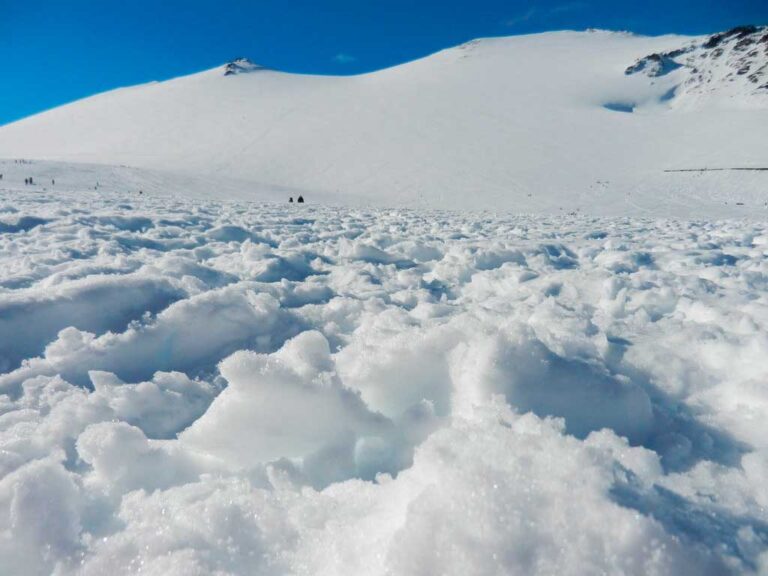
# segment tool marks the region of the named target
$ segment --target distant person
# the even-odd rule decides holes
[[[52,179],[51,182],[52,185],[55,185],[55,179]]]
[[[291,197],[293,196],[289,197],[289,203],[293,203],[294,201],[293,197]]]
[[[29,184],[32,185],[34,184],[33,178],[31,176],[29,179]]]
[[[139,195],[143,195],[143,190],[139,190]]]
[[[304,199],[303,196],[300,195],[298,198],[298,203],[304,203]]]

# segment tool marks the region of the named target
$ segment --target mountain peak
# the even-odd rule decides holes
[[[227,63],[224,67],[224,75],[227,76],[253,72],[261,70],[265,70],[265,67],[259,65],[244,57],[239,57]]]

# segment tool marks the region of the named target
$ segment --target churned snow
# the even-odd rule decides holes
[[[768,229],[764,222],[596,217],[579,214],[540,216],[351,208],[192,199],[104,190],[56,192],[39,188],[0,193],[0,563],[4,574],[308,574],[685,574],[764,573],[768,568],[768,392],[764,386],[768,372]]]

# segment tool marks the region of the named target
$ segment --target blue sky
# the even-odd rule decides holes
[[[744,23],[768,23],[768,0],[543,0],[532,2],[509,0],[327,0],[210,1],[196,0],[0,0],[0,124],[111,88],[164,79],[212,67],[243,55],[261,64],[286,71],[327,74],[353,74],[398,64],[477,37],[594,27],[628,30],[644,34],[679,33],[700,34],[718,31]]]

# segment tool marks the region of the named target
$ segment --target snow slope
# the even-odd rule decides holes
[[[353,209],[180,199],[91,190],[78,193],[29,190],[0,193],[0,564],[3,575],[367,575],[614,574],[641,575],[764,574],[768,566],[768,393],[764,384],[768,375],[768,229],[764,223],[617,218],[465,215],[441,211]]]
[[[696,173],[664,173],[665,169],[732,167],[768,167],[768,90],[762,85],[768,60],[766,28],[746,34],[752,43],[744,54],[735,46],[745,38],[734,33],[706,49],[712,38],[648,37],[601,31],[555,33],[477,40],[395,68],[353,77],[325,77],[287,74],[258,67],[244,60],[187,77],[107,92],[0,128],[0,156],[121,165],[251,183],[253,188],[277,188],[393,206],[494,207],[530,212],[580,210],[611,214],[639,212],[664,213],[682,204],[697,212]],[[713,175],[719,195],[743,194],[756,203],[768,184],[768,173]],[[646,59],[662,54],[664,70],[641,64]],[[705,213],[717,213],[719,202],[706,205]],[[745,64],[738,59],[748,58],[748,74],[737,73]]]

